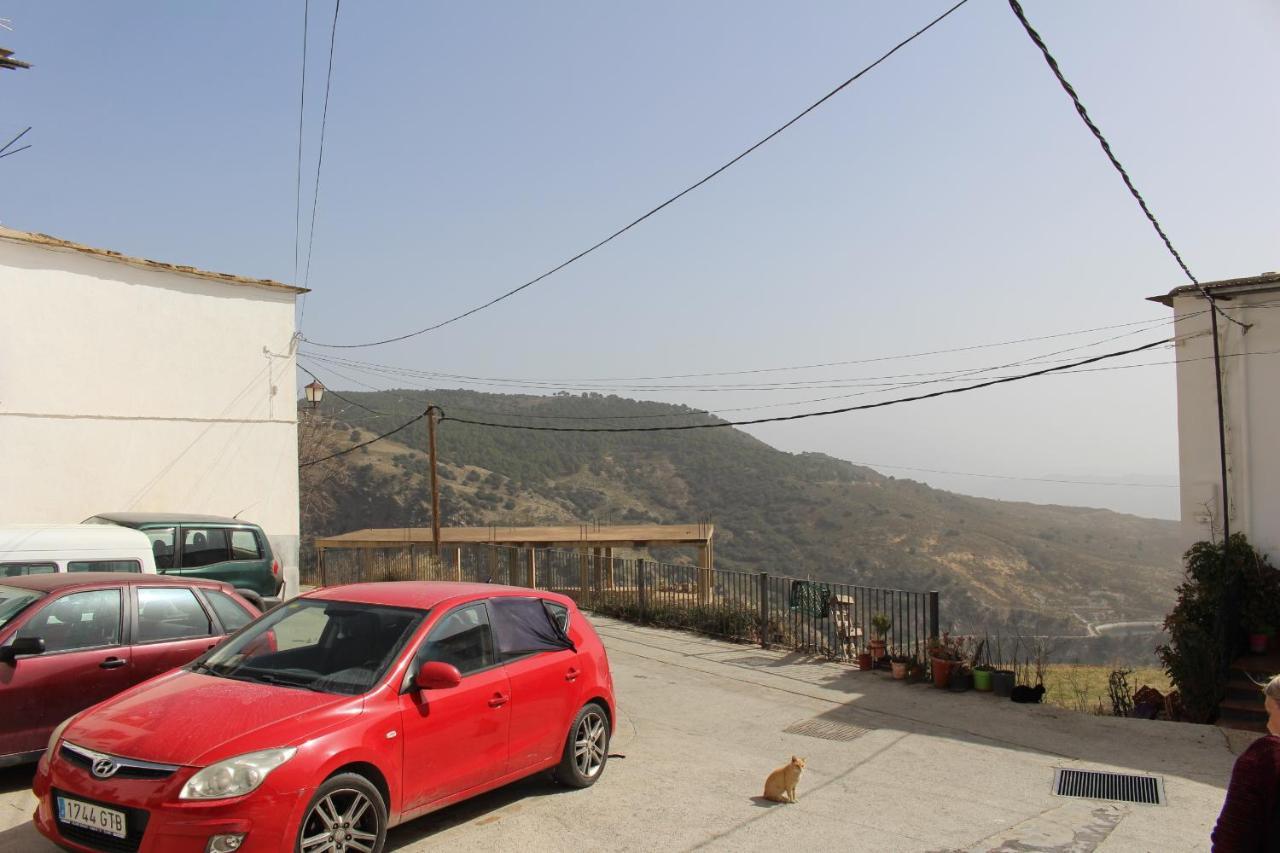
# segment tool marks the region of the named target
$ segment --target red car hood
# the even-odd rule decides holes
[[[174,670],[122,693],[88,710],[64,731],[64,739],[88,748],[120,756],[167,764],[202,766],[249,751],[299,744],[321,730],[363,710],[362,698],[234,680],[179,670]]]

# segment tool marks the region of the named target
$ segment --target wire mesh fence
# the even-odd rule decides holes
[[[690,630],[728,640],[790,650],[840,660],[851,660],[868,651],[873,640],[885,642],[885,653],[923,658],[938,627],[938,593],[907,591],[685,565],[640,558],[602,556],[591,551],[481,544],[447,547],[438,558],[425,545],[407,544],[400,546],[325,548],[317,555],[315,579],[321,587],[369,581],[436,580],[505,584],[557,592],[573,598],[582,609],[642,624]],[[876,633],[877,620],[885,633]]]

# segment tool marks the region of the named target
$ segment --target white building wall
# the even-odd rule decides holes
[[[36,245],[0,237],[0,523],[77,522],[97,513],[112,511],[190,512],[240,516],[263,526],[296,592],[299,526],[293,338],[295,294],[291,291],[136,266],[72,250]]]
[[[1219,319],[1219,340],[1222,354],[1232,532],[1245,532],[1257,548],[1280,564],[1280,322],[1280,292],[1274,291],[1235,296],[1219,303],[1232,316],[1252,326],[1246,334],[1236,325]],[[1182,340],[1177,346],[1178,417],[1181,476],[1181,518],[1199,540],[1209,537],[1211,519],[1219,534],[1221,527],[1219,445],[1210,324],[1205,301],[1197,296],[1177,296],[1173,301],[1176,334]]]

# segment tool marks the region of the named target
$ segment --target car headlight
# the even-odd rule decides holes
[[[74,717],[74,715],[61,722],[53,731],[46,746],[46,753],[51,753],[56,747],[61,736]]]
[[[221,799],[241,796],[251,792],[260,786],[270,772],[292,758],[296,752],[296,747],[265,750],[241,755],[209,766],[201,770],[189,779],[179,795],[179,799]]]

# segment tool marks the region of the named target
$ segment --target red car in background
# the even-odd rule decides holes
[[[230,585],[215,581],[171,579],[152,574],[83,572],[33,575],[0,579],[0,767],[38,760],[51,731],[65,719],[132,686],[196,658],[258,616],[258,610],[236,594]]]
[[[140,685],[69,720],[53,732],[35,777],[36,827],[46,837],[72,850],[219,853],[233,851],[380,852],[389,827],[549,768],[563,785],[591,786],[604,772],[615,716],[613,685],[604,648],[592,627],[567,596],[478,583],[388,582],[321,589],[282,604],[191,665]]]

